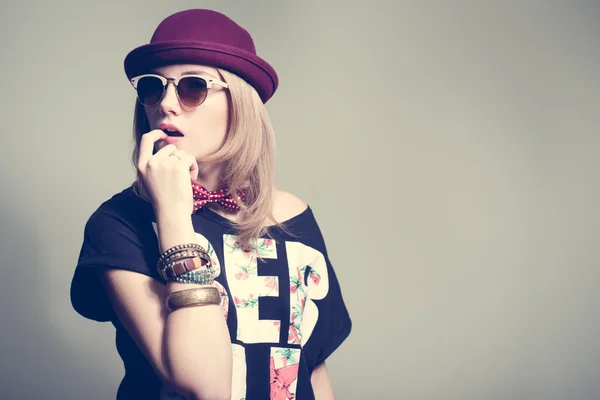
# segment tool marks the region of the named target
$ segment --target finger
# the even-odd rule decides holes
[[[167,137],[168,135],[163,131],[159,129],[155,129],[142,135],[140,142],[138,161],[138,169],[144,169],[150,159],[153,155],[153,151],[155,143],[159,140]]]
[[[172,154],[178,157],[173,157],[178,163],[180,159],[182,164],[188,168],[190,174],[190,178],[193,180],[197,179],[198,173],[198,164],[196,158],[190,154],[185,151],[181,150],[175,150]]]
[[[198,165],[197,161],[195,157],[189,154],[185,154],[182,158],[182,162],[183,160],[188,168],[190,173],[190,177],[192,180],[196,180],[199,172]]]
[[[192,155],[192,163],[190,167],[190,177],[192,180],[196,180],[198,176],[199,170],[197,160]]]
[[[178,151],[177,147],[173,144],[168,144],[155,153],[153,157],[154,159],[159,160],[168,158],[170,155],[175,153]]]

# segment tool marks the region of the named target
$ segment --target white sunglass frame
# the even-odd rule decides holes
[[[177,78],[167,78],[163,76],[156,74],[143,74],[131,78],[130,82],[136,91],[136,98],[137,96],[137,85],[140,79],[147,77],[154,77],[160,79],[163,85],[163,90],[162,94],[160,98],[154,106],[158,104],[163,100],[165,95],[167,91],[166,88],[169,82],[173,82],[176,88],[175,92],[179,102],[184,104],[179,97],[178,84],[181,79],[188,78],[198,78],[204,80],[206,83],[208,92],[212,89],[213,85],[217,85],[228,89],[228,84],[222,81],[215,79],[207,78],[203,76],[199,75],[184,75]],[[196,107],[200,105],[205,101],[206,97],[203,101],[197,105],[195,105]],[[141,101],[138,96],[138,100],[141,104]]]

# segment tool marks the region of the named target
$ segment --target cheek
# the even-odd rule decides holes
[[[148,121],[151,128],[151,130],[153,126],[156,126],[159,121],[160,117],[159,113],[158,112],[158,107],[146,107],[145,109],[146,117]]]
[[[202,112],[195,115],[193,125],[197,128],[195,129],[199,135],[205,138],[208,136],[217,140],[220,140],[225,137],[228,129],[229,119],[227,109],[223,110],[222,108],[205,108]]]
[[[215,128],[216,126],[221,137],[222,136],[226,136],[226,134],[228,130],[229,125],[228,124],[228,113],[226,112],[222,112],[215,116]]]

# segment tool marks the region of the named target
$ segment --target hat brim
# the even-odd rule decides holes
[[[264,104],[271,98],[278,86],[278,76],[269,63],[254,54],[238,49],[229,48],[228,46],[211,44],[212,43],[173,41],[148,44],[133,49],[126,57],[124,63],[125,73],[129,79],[141,74],[148,73],[151,69],[167,65],[185,63],[206,65],[225,69],[237,75],[246,81],[256,89]]]

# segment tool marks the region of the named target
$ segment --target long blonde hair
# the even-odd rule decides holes
[[[251,250],[256,248],[256,239],[266,234],[270,237],[269,226],[278,226],[273,215],[273,194],[275,182],[275,168],[276,150],[274,132],[264,105],[255,89],[238,76],[222,69],[218,70],[229,88],[229,106],[230,120],[225,142],[221,148],[213,154],[198,160],[200,162],[223,162],[222,180],[233,194],[242,189],[245,191],[245,200],[241,205],[240,217],[234,225],[237,231],[238,241],[243,249]],[[131,161],[136,167],[139,154],[139,147],[142,135],[151,129],[143,105],[136,101],[134,116],[133,136],[135,144]],[[134,193],[147,201],[151,201],[138,174],[133,186]]]

